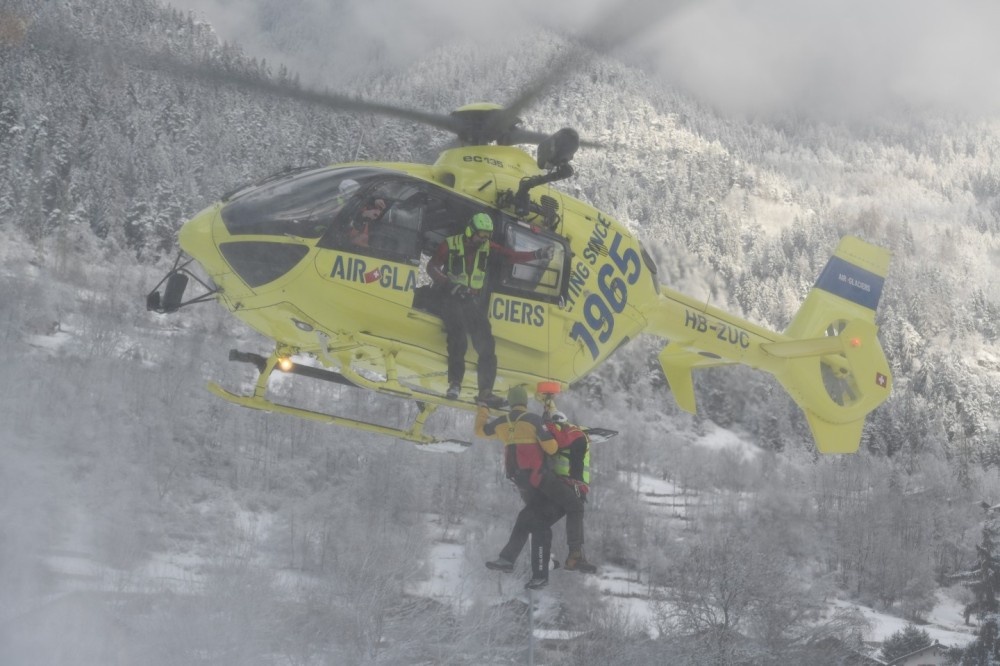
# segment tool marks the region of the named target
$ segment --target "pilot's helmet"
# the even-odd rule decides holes
[[[474,235],[484,231],[491,235],[494,229],[492,218],[488,214],[480,212],[472,216],[466,228],[466,236],[470,238]]]
[[[354,193],[361,185],[354,179],[347,178],[347,179],[341,181],[338,187],[338,194],[343,195],[348,195]]]

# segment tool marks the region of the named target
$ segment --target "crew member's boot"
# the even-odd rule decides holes
[[[597,567],[587,561],[581,550],[575,550],[569,554],[565,563],[565,569],[568,571],[578,571],[582,573],[596,573]]]
[[[502,408],[507,405],[507,401],[502,397],[495,394],[489,390],[482,390],[478,395],[477,400],[477,404],[496,409]]]
[[[502,557],[498,557],[496,560],[486,561],[485,566],[489,569],[504,573],[511,573],[514,569],[514,563],[507,560]]]

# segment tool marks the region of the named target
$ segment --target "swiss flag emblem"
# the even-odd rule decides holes
[[[376,268],[369,272],[364,274],[364,279],[365,283],[369,283],[377,281],[381,278],[382,272],[380,268]]]
[[[876,381],[877,385],[886,389],[888,380],[887,376],[881,373],[876,373]]]

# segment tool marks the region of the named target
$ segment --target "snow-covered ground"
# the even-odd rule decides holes
[[[551,605],[564,582],[559,576],[570,575],[574,580],[598,589],[602,597],[632,623],[645,627],[652,638],[656,636],[654,593],[646,577],[624,567],[602,564],[597,575],[583,576],[552,571],[553,582],[548,589],[534,594],[539,603],[537,637],[551,639],[559,637],[546,627],[546,607]],[[483,584],[479,570],[484,564],[474,560],[461,543],[437,543],[428,555],[427,577],[411,587],[412,593],[448,603],[460,604],[467,597],[461,592],[471,584]],[[919,627],[927,632],[931,638],[947,646],[964,646],[974,638],[974,627],[964,625],[962,614],[963,603],[947,595],[946,591],[938,591],[936,605]],[[669,481],[644,475],[633,475],[632,480],[649,505],[661,508],[675,517],[683,518],[685,509],[702,500],[698,494],[682,490]],[[904,628],[910,622],[903,618],[843,600],[830,600],[830,610],[854,610],[862,614],[871,626],[864,637],[867,642],[878,643]],[[508,595],[526,598],[521,589],[521,581],[514,574],[504,577],[503,591]],[[716,443],[726,440],[717,436]],[[730,441],[739,442],[734,435]]]
[[[925,624],[918,625],[920,629],[926,632],[934,640],[946,646],[964,646],[973,640],[974,627],[964,626],[962,614],[963,604],[948,597],[943,592],[937,592],[938,603],[927,616]],[[844,601],[838,600],[831,603],[834,608],[859,611],[870,624],[870,629],[864,640],[881,643],[893,634],[902,630],[909,622],[905,619],[879,612],[873,609]]]

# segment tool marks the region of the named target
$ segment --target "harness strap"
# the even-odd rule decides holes
[[[504,418],[506,418],[508,431],[507,432],[508,437],[504,444],[507,446],[525,444],[539,443],[537,435],[535,433],[533,440],[515,441],[515,430],[517,422],[528,412],[520,410],[513,421],[511,421],[511,414],[509,411]]]

